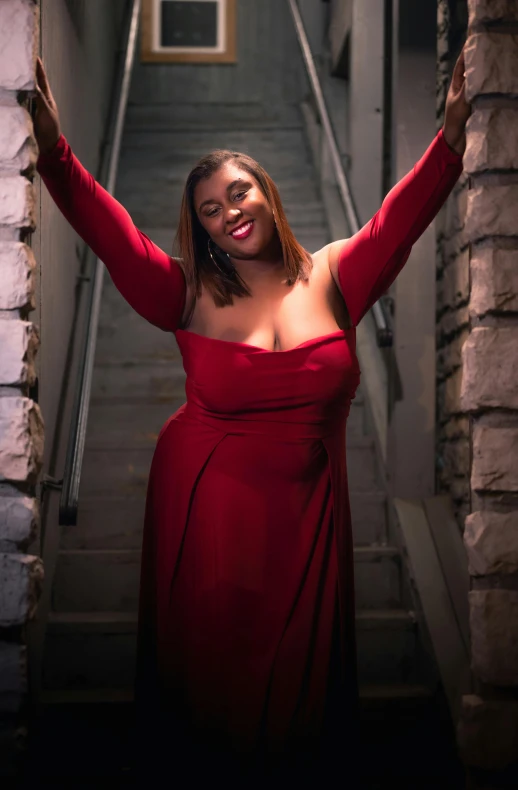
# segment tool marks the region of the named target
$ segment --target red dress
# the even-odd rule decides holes
[[[134,226],[126,210],[100,187],[76,159],[63,135],[52,152],[39,157],[38,170],[61,212],[106,265],[117,288],[140,315],[177,338],[187,376],[187,402],[162,426],[149,475],[142,561],[137,688],[143,710],[164,712],[159,725],[176,739],[164,743],[198,745],[202,760],[210,744],[213,753],[241,755],[308,754],[341,731],[354,714],[356,703],[353,560],[345,449],[346,419],[361,376],[355,350],[355,328],[318,337],[277,353],[247,344],[208,338],[178,328],[185,297],[184,277],[177,263]],[[376,215],[354,236],[343,242],[338,275],[353,327],[393,281],[407,259],[412,246],[436,215],[462,171],[462,158],[448,147],[440,130],[416,166],[390,191]],[[156,719],[148,717],[145,724],[156,738]]]

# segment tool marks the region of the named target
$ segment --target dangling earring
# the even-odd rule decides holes
[[[208,241],[208,251],[211,258],[213,262],[216,267],[223,275],[227,276],[228,272],[227,274],[219,265],[212,252],[211,245],[211,239],[209,236]],[[227,257],[230,260],[228,253],[226,253]]]

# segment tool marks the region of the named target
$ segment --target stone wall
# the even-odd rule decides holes
[[[470,289],[469,272],[469,246],[465,231],[465,220],[469,183],[469,176],[464,172],[457,183],[446,205],[436,220],[437,240],[437,380],[436,458],[437,493],[450,493],[460,526],[463,527],[464,519],[470,511],[470,485],[469,478],[470,460],[469,419],[460,404],[461,364],[461,351],[468,334],[468,306]],[[438,0],[438,127],[442,126],[446,96],[454,64],[466,36],[467,11],[466,0]]]
[[[466,93],[474,109],[467,128],[467,146],[464,158],[465,178],[443,215],[441,270],[442,293],[440,306],[441,406],[440,449],[445,460],[439,474],[457,500],[459,518],[464,521],[464,538],[472,581],[469,593],[473,683],[473,694],[464,697],[458,738],[465,762],[471,769],[475,787],[518,786],[518,235],[518,4],[513,0],[468,0],[469,26],[466,53]]]
[[[40,52],[59,110],[62,129],[77,156],[90,171],[97,174],[127,0],[0,0],[0,775],[16,772],[25,746],[29,704],[38,700],[45,624],[56,552],[59,545],[59,492],[49,490],[42,501],[41,476],[62,477],[87,299],[80,292],[84,245],[59,212],[35,172],[37,150],[29,108],[29,96],[34,87],[36,56]]]
[[[30,396],[35,382],[34,358],[39,342],[38,330],[29,317],[35,306],[34,293],[35,260],[28,242],[35,227],[35,197],[33,181],[37,152],[28,105],[28,91],[33,89],[39,30],[39,6],[32,0],[3,0],[0,4],[0,757],[1,773],[13,773],[16,767],[17,757],[24,740],[23,721],[21,715],[27,683],[24,625],[34,614],[43,579],[43,567],[39,557],[26,553],[38,533],[39,513],[35,487],[43,456],[43,422],[39,407]]]

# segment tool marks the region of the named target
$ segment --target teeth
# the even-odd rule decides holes
[[[252,222],[248,222],[248,223],[237,230],[231,233],[231,235],[236,236],[242,235],[242,234],[246,233],[251,226]]]

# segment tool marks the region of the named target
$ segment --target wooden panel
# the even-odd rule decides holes
[[[470,578],[468,570],[468,560],[461,533],[454,515],[451,500],[447,494],[423,499],[423,501],[432,535],[452,602],[467,650],[470,650],[469,606],[468,595],[470,587]]]
[[[469,657],[450,597],[436,550],[422,500],[417,500],[393,498],[417,591],[432,644],[443,687],[449,704],[453,719],[457,720],[462,693],[466,692],[469,679]]]

